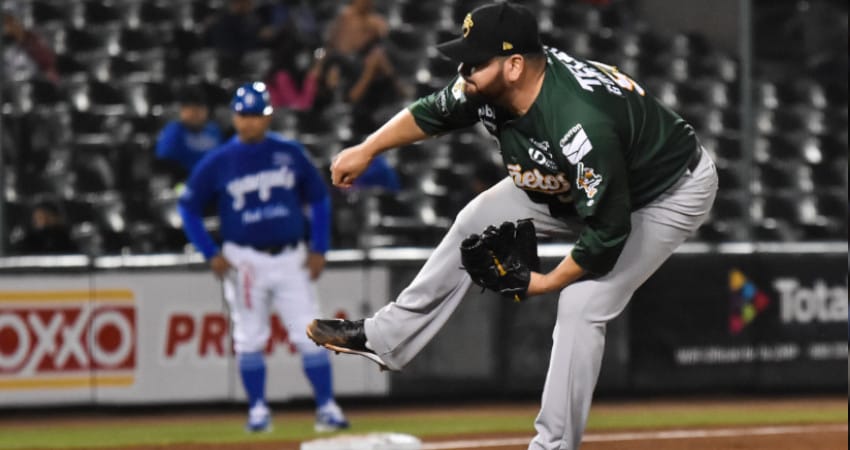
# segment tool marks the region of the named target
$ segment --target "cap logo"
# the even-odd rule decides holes
[[[469,35],[471,29],[474,25],[474,23],[472,19],[471,13],[467,14],[463,22],[462,31],[464,39],[465,38]]]
[[[514,48],[513,44],[509,43],[510,42],[503,41],[502,46],[502,50],[504,51],[511,50]]]

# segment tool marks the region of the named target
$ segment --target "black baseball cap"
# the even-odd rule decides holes
[[[193,85],[195,84],[186,86],[180,90],[177,96],[179,104],[183,106],[207,106],[207,98],[203,88],[199,85]]]
[[[505,2],[482,5],[466,15],[462,27],[462,37],[437,45],[437,49],[451,60],[473,66],[486,62],[494,57],[518,54],[534,53],[542,51],[542,45],[539,38],[537,19],[529,9],[520,5]]]

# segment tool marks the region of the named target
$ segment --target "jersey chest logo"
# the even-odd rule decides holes
[[[295,186],[296,177],[294,172],[287,166],[283,166],[278,169],[263,171],[253,174],[246,175],[231,181],[227,184],[227,191],[233,199],[233,209],[238,211],[245,207],[246,201],[246,197],[249,193],[257,192],[260,200],[264,202],[268,201],[271,197],[271,190],[276,187],[291,189]]]
[[[544,166],[551,171],[557,171],[558,169],[557,165],[553,159],[553,156],[550,150],[549,143],[546,141],[538,141],[530,137],[529,141],[534,145],[528,148],[528,154],[530,159],[539,165]]]
[[[506,167],[515,185],[521,189],[535,191],[547,194],[556,194],[566,192],[570,190],[570,184],[565,173],[551,174],[544,174],[537,168],[530,170],[523,171],[523,168],[518,164],[508,164]]]

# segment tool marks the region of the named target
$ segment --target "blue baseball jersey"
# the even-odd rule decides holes
[[[194,168],[186,184],[186,189],[179,202],[179,209],[184,221],[184,228],[188,237],[208,259],[218,253],[218,248],[202,225],[202,215],[206,206],[213,202],[217,204],[220,221],[220,236],[222,240],[244,246],[263,247],[295,243],[310,237],[312,250],[321,253],[327,250],[329,238],[329,196],[324,182],[299,143],[268,132],[265,139],[257,143],[242,143],[237,136],[213,151]],[[309,233],[304,210],[309,204],[312,214]]]
[[[179,121],[172,121],[161,131],[157,141],[156,150],[156,156],[160,159],[166,159],[175,161],[189,171],[211,150],[222,144],[222,134],[217,124],[211,121],[198,131],[191,130]]]

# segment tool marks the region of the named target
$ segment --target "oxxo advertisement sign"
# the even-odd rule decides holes
[[[72,276],[0,276],[0,406],[69,403],[134,403],[238,400],[243,398],[230,337],[229,317],[221,297],[221,288],[209,273],[192,271],[163,273],[138,272]],[[268,369],[267,391],[271,400],[310,397],[312,390],[302,374],[300,357],[289,341],[289,333],[278,314],[271,318],[271,335],[266,350]],[[387,375],[379,373],[365,358],[334,358],[335,388],[340,395],[384,395],[388,389]],[[318,285],[324,314],[355,317],[380,305],[364,305],[360,299],[351,299],[349,292],[339,292],[333,283]],[[359,283],[362,271],[339,269],[336,275],[347,287]],[[374,298],[386,299],[386,292],[375,292]]]
[[[127,386],[133,384],[136,367],[137,328],[134,294],[126,290],[96,291],[78,290],[20,290],[0,292],[0,389],[27,389],[87,387],[94,383],[103,386]]]

